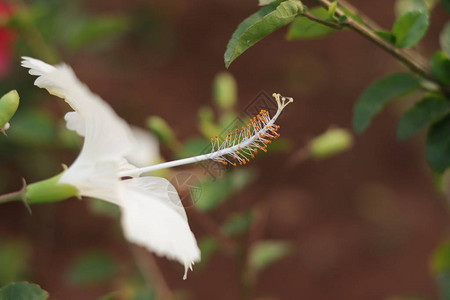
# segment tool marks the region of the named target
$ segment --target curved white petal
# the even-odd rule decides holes
[[[140,128],[132,126],[131,127],[135,142],[134,146],[130,153],[125,157],[130,163],[138,167],[142,167],[154,164],[158,162],[160,158],[159,145],[157,138],[149,132]]]
[[[84,128],[85,142],[79,158],[91,161],[102,159],[106,160],[111,159],[116,160],[130,152],[134,144],[134,140],[130,128],[126,122],[117,115],[109,105],[98,96],[92,93],[84,84],[79,81],[70,67],[64,64],[53,66],[47,64],[39,60],[27,57],[23,57],[22,66],[29,68],[29,74],[40,76],[35,80],[35,85],[46,89],[52,94],[64,99],[79,115],[78,122],[82,119],[85,123]],[[79,131],[83,127],[78,124],[75,128]],[[73,124],[74,115],[71,115],[71,120]]]
[[[121,197],[122,217],[122,224],[125,235],[128,240],[132,242],[145,247],[161,256],[165,256],[180,262],[185,266],[185,273],[183,279],[185,279],[187,274],[187,269],[192,269],[192,265],[196,262],[200,261],[200,251],[198,247],[194,236],[189,227],[183,207],[176,204],[177,202],[181,205],[178,194],[174,195],[174,188],[168,182],[156,177],[144,177],[127,180],[122,182],[123,188]],[[159,183],[163,183],[167,189],[164,192],[164,185],[159,186]],[[155,193],[153,188],[157,185],[159,187]]]

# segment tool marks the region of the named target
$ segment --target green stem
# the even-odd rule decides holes
[[[25,180],[23,180],[23,185],[21,189],[15,192],[8,193],[0,196],[0,204],[14,201],[24,201],[25,198],[26,184]]]
[[[347,16],[348,20],[343,24],[347,27],[361,35],[381,48],[393,56],[399,61],[408,67],[412,71],[423,77],[436,83],[435,79],[431,76],[429,65],[426,59],[419,53],[410,49],[400,49],[389,43],[374,33],[372,29],[358,22]],[[331,6],[331,2],[327,0],[315,0],[327,9]],[[339,1],[339,4],[350,11],[356,11],[351,5],[348,9],[346,1]],[[377,24],[369,19],[367,19],[366,23],[375,29],[381,28]],[[340,9],[336,7],[335,14],[337,17],[346,16],[344,12]]]

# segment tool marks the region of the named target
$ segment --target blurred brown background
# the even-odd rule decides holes
[[[449,223],[445,198],[436,192],[423,153],[423,135],[402,143],[396,140],[395,131],[401,104],[391,105],[362,136],[357,137],[351,150],[330,159],[296,164],[289,163],[294,151],[304,146],[308,139],[324,131],[332,125],[351,129],[352,107],[360,93],[370,82],[387,74],[405,69],[387,54],[353,32],[345,31],[320,40],[289,42],[284,39],[285,30],[281,30],[260,42],[235,61],[229,70],[236,78],[239,90],[239,107],[243,108],[261,91],[281,93],[295,98],[295,103],[286,110],[279,122],[282,136],[292,141],[292,152],[258,158],[251,164],[262,171],[258,180],[212,214],[212,219],[223,220],[225,211],[243,209],[260,202],[267,204],[267,219],[262,234],[265,239],[283,239],[291,241],[297,246],[295,253],[266,270],[259,278],[254,295],[263,299],[381,299],[397,295],[426,295],[436,299],[437,289],[429,270],[431,252],[446,235]],[[92,13],[123,12],[140,19],[147,17],[153,31],[124,35],[118,46],[95,51],[81,51],[64,59],[71,64],[79,77],[113,106],[120,115],[136,125],[143,126],[147,115],[159,115],[167,120],[180,138],[197,133],[196,114],[200,106],[210,104],[212,77],[224,70],[223,55],[227,43],[237,24],[256,10],[257,1],[200,1],[196,0],[154,1],[84,1],[83,8]],[[84,249],[96,248],[107,249],[122,261],[121,274],[127,274],[131,264],[128,245],[116,238],[109,219],[89,214],[83,201],[72,200],[50,205],[34,206],[31,217],[20,204],[5,204],[0,211],[0,234],[30,240],[32,247],[32,267],[35,280],[50,293],[52,299],[93,299],[114,290],[114,282],[91,288],[76,288],[67,284],[63,275],[75,254]],[[213,257],[207,268],[194,268],[186,281],[181,280],[181,266],[162,258],[157,260],[172,289],[189,289],[194,299],[240,299],[239,274],[234,261],[225,254]],[[394,18],[393,1],[363,0],[352,3],[386,28],[390,28]],[[442,9],[434,9],[431,26],[420,51],[429,57],[437,48],[437,34],[447,17]],[[12,172],[9,179],[11,189],[20,187],[21,174]],[[56,105],[51,96],[42,105],[52,106],[61,117],[64,109]],[[203,235],[202,228],[191,219],[191,227],[196,236]],[[76,157],[61,158],[67,165]]]

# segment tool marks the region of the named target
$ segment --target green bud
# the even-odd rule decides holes
[[[213,93],[214,100],[218,107],[222,109],[228,110],[234,107],[237,100],[237,86],[236,82],[234,78],[230,73],[226,72],[222,72],[217,75],[214,80]]]
[[[4,130],[8,129],[9,125],[9,123],[8,123],[13,116],[17,110],[19,103],[19,96],[16,90],[11,91],[0,98],[0,130]]]
[[[338,128],[331,128],[321,135],[313,139],[309,144],[310,156],[316,159],[320,159],[332,156],[344,151],[348,149],[352,146],[353,142],[353,136],[346,130]]]
[[[28,204],[40,203],[55,202],[61,201],[71,197],[80,197],[78,190],[74,186],[67,184],[62,184],[58,183],[63,173],[60,174],[48,179],[31,184],[26,187],[26,191],[25,193]]]
[[[172,129],[164,119],[160,117],[156,116],[150,116],[147,120],[147,127],[156,135],[157,135],[161,142],[166,145],[174,151],[180,147],[180,144],[176,138],[174,133]]]
[[[220,133],[220,129],[217,125],[214,120],[214,114],[213,110],[209,107],[203,107],[199,110],[198,114],[199,122],[199,128],[203,135],[208,138],[212,137],[219,134]]]

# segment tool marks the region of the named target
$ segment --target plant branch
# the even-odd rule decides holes
[[[329,27],[336,29],[343,29],[343,26],[339,24],[334,23],[323,20],[314,16],[308,12],[307,12],[302,15],[304,16],[311,20]]]
[[[25,199],[26,183],[24,179],[23,180],[23,185],[21,189],[15,192],[8,193],[0,196],[0,203],[4,203],[14,201],[21,201],[25,202],[24,199]]]
[[[344,25],[361,35],[381,48],[393,56],[409,68],[413,72],[425,78],[434,82],[436,81],[431,74],[428,62],[420,53],[410,49],[400,49],[384,40],[375,33],[374,33],[372,29],[360,23],[348,16],[347,15],[347,20]],[[340,6],[343,7],[353,13],[358,11],[352,6],[348,5],[346,1],[339,1]],[[374,29],[379,29],[380,27],[374,22],[366,17],[365,18],[364,22]],[[331,3],[327,0],[315,0],[327,9],[330,7]],[[337,17],[346,16],[344,12],[340,9],[336,7],[335,14]]]
[[[155,259],[154,255],[146,250],[135,245],[130,243],[130,249],[133,256],[136,264],[140,272],[144,278],[146,282],[155,288],[157,295],[158,299],[167,300],[174,299],[174,295],[164,277]]]

